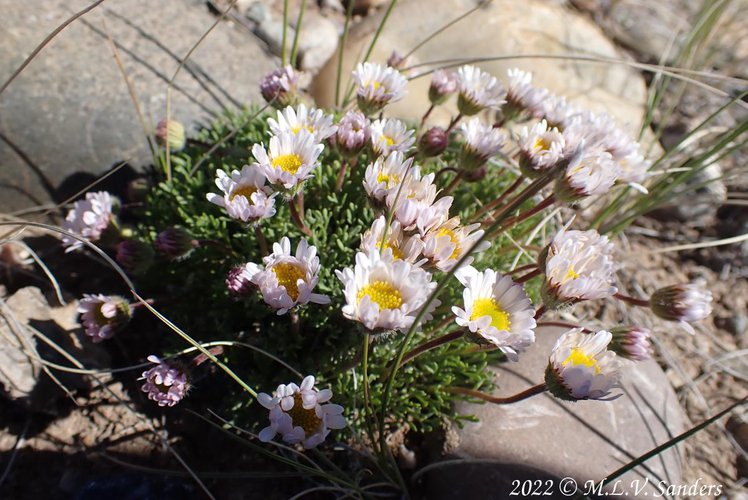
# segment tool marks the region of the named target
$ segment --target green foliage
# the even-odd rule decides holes
[[[315,374],[322,386],[331,385],[335,402],[344,406],[353,431],[363,428],[363,383],[360,358],[364,335],[358,324],[342,317],[343,293],[334,270],[352,266],[362,233],[369,228],[377,215],[365,200],[362,183],[365,166],[372,160],[363,152],[340,192],[333,189],[344,158],[327,145],[314,176],[304,184],[305,222],[314,234],[307,240],[318,248],[322,267],[317,291],[331,296],[330,306],[310,304],[298,310],[299,324],[295,329],[290,314],[279,316],[262,301],[259,292],[241,300],[230,296],[223,281],[231,267],[248,262],[261,263],[260,245],[255,230],[227,216],[223,209],[206,201],[206,194],[218,191],[213,182],[218,168],[228,172],[251,162],[251,145],[268,142],[267,114],[252,119],[251,109],[242,113],[225,116],[198,134],[183,152],[171,156],[173,180],[158,182],[151,193],[137,235],[148,242],[167,226],[178,225],[190,230],[202,245],[180,261],[161,260],[137,283],[143,293],[156,299],[161,312],[199,341],[238,340],[252,344],[282,359],[304,374]],[[453,418],[454,395],[444,389],[453,385],[490,391],[493,377],[487,366],[503,359],[499,351],[475,351],[474,346],[460,339],[425,353],[400,369],[391,401],[389,422],[406,423],[418,433],[440,428],[447,417]],[[297,378],[267,356],[231,349],[223,354],[234,371],[258,391],[271,392],[278,384],[293,381]],[[496,163],[491,165],[487,176],[478,183],[464,183],[456,190],[453,215],[459,214],[464,221],[470,220],[479,200],[494,200],[516,177]],[[393,335],[375,340],[369,356],[369,377],[372,409],[379,408],[386,378],[402,337]],[[451,318],[451,305],[462,305],[462,287],[455,278],[440,298],[442,305],[414,339],[414,345],[445,333],[456,326]],[[303,235],[292,219],[287,204],[278,196],[275,216],[262,222],[260,229],[270,245],[288,235],[294,249]],[[517,254],[509,234],[493,239],[493,247],[475,260],[478,268],[507,269]],[[251,403],[239,389],[221,390],[221,404],[236,421],[252,422],[247,410]],[[438,160],[425,165],[426,170],[438,170],[446,164],[454,164],[456,152],[453,146]],[[538,221],[531,218],[511,230],[515,236],[527,233]],[[176,350],[181,347],[176,337],[167,336],[163,348]],[[437,181],[446,184],[453,173],[443,173]],[[221,142],[221,146],[207,156],[209,146]],[[435,328],[449,317],[445,327]],[[531,262],[525,257],[518,265]],[[529,289],[537,298],[537,290]]]

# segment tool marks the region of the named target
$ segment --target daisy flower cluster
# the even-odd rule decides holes
[[[184,185],[163,183],[153,206],[170,204],[172,212],[134,237],[120,229],[115,200],[107,193],[92,193],[74,205],[65,222],[69,233],[107,246],[124,270],[140,279],[169,277],[166,304],[199,295],[200,325],[220,325],[247,345],[297,373],[293,365],[311,373],[299,383],[280,384],[274,391],[254,393],[268,424],[257,427],[261,442],[276,440],[304,449],[319,447],[333,431],[362,422],[363,415],[344,405],[363,381],[355,367],[363,360],[376,364],[369,390],[384,390],[402,368],[412,383],[455,396],[467,387],[443,387],[411,361],[419,356],[449,371],[450,384],[486,388],[491,376],[480,364],[487,360],[521,362],[536,341],[544,316],[589,300],[616,300],[651,309],[657,317],[690,327],[711,313],[711,294],[692,284],[668,286],[642,298],[622,295],[613,242],[595,229],[575,229],[558,225],[582,199],[590,203],[624,183],[645,192],[649,165],[636,141],[611,116],[586,111],[534,83],[531,74],[513,68],[504,82],[476,66],[434,70],[428,92],[429,105],[419,126],[385,114],[389,105],[407,97],[408,80],[400,70],[403,57],[393,57],[389,66],[366,61],[353,70],[350,100],[335,111],[313,108],[302,92],[302,75],[287,66],[264,77],[260,92],[275,110],[252,121],[252,127],[209,167],[210,186],[201,183],[202,175],[182,174]],[[652,331],[640,325],[612,325],[605,330],[564,322],[568,326],[547,355],[548,363],[531,395],[545,391],[562,400],[613,400],[626,367],[650,358]],[[79,308],[86,333],[95,343],[111,337],[128,325],[133,307],[123,298],[98,294],[83,296]],[[153,366],[142,374],[143,392],[160,406],[174,406],[186,396],[192,376],[186,363],[150,356]],[[429,114],[455,97],[458,112],[447,124],[431,125]],[[166,127],[162,143],[180,158],[196,146],[176,144]],[[531,227],[550,208],[560,211],[546,219],[549,237]],[[461,365],[437,364],[448,357],[465,357]],[[64,243],[72,250],[84,245],[67,234]],[[521,251],[511,268],[506,254]],[[257,379],[280,383],[272,372]],[[245,370],[267,369],[264,361]],[[388,433],[386,418],[377,432]],[[332,404],[333,388],[340,404]]]

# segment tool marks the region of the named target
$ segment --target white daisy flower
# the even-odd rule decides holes
[[[358,65],[352,75],[356,88],[358,106],[364,114],[369,115],[380,110],[390,103],[398,101],[406,95],[407,79],[398,70],[379,64],[367,62]]]
[[[449,217],[449,211],[454,197],[448,196],[435,200],[438,193],[437,188],[433,181],[436,174],[432,173],[421,177],[418,171],[413,171],[403,183],[401,188],[394,188],[389,190],[385,199],[387,208],[394,211],[394,218],[399,221],[405,232],[417,229],[421,235],[425,235],[428,231],[446,221]]]
[[[377,154],[386,155],[394,151],[406,152],[415,144],[414,130],[408,128],[402,121],[395,119],[383,119],[372,122],[370,128],[372,148]]]
[[[547,89],[534,87],[532,84],[532,74],[521,70],[517,68],[508,69],[508,79],[506,103],[502,108],[502,112],[505,118],[510,119],[527,117],[542,118],[544,111],[543,103],[550,93]]]
[[[119,204],[118,200],[109,193],[104,191],[86,193],[85,199],[76,201],[73,207],[68,213],[62,225],[65,230],[83,237],[92,242],[100,241],[110,231],[118,233],[114,211]],[[84,244],[76,239],[63,235],[62,242],[68,252],[82,248]]]
[[[504,98],[506,93],[500,81],[490,74],[483,71],[476,66],[466,65],[459,68],[457,72],[458,88],[458,109],[460,113],[466,116],[471,116],[476,114],[486,108],[493,108],[498,107],[505,102]]]
[[[648,171],[651,166],[651,162],[643,157],[643,156],[638,148],[636,151],[624,157],[614,158],[618,163],[620,171],[619,174],[619,181],[626,183],[645,194],[649,191],[641,184],[652,174]]]
[[[274,194],[270,188],[265,186],[266,177],[262,168],[256,164],[243,166],[241,171],[233,170],[230,176],[221,170],[217,170],[215,183],[224,194],[208,193],[206,197],[208,201],[224,208],[229,216],[244,222],[256,222],[264,218],[272,217],[276,212]]]
[[[290,106],[286,107],[285,110],[277,112],[277,120],[270,118],[268,122],[271,131],[273,135],[281,135],[287,132],[295,134],[304,129],[313,134],[315,142],[321,142],[334,134],[337,130],[337,126],[333,125],[333,118],[319,109],[313,108],[307,108],[304,104],[300,104],[296,109]]]
[[[565,97],[549,93],[543,101],[541,105],[542,109],[542,118],[552,127],[563,127],[570,119],[583,112],[578,107],[568,102]]]
[[[594,230],[584,231],[571,230],[567,231],[562,230],[554,238],[548,248],[544,266],[545,272],[545,281],[541,290],[544,304],[551,309],[578,301],[600,299],[614,295],[618,289],[612,285],[614,269],[612,257],[613,246],[606,236],[602,236]]]
[[[398,186],[408,177],[413,176],[420,177],[420,169],[417,165],[413,165],[413,158],[404,159],[402,152],[395,151],[385,158],[381,156],[373,163],[368,165],[365,171],[363,184],[367,194],[371,199],[377,202],[384,202],[389,192],[394,189],[396,191]],[[408,172],[412,167],[412,172]]]
[[[474,118],[460,125],[460,128],[465,142],[462,145],[460,160],[459,160],[461,168],[468,170],[474,170],[485,164],[494,155],[499,152],[505,140],[505,135],[500,129],[487,125],[483,124],[479,118]]]
[[[479,229],[481,224],[477,223],[466,226],[460,226],[460,217],[453,217],[426,233],[423,239],[423,253],[438,269],[445,272],[450,271],[465,254],[475,245],[476,241],[482,237],[485,231]],[[473,253],[482,252],[490,247],[490,242],[484,240],[475,248]],[[468,266],[475,259],[471,256],[461,265]]]
[[[268,152],[262,144],[255,144],[252,149],[252,154],[262,168],[270,184],[278,184],[289,190],[297,189],[304,180],[312,177],[312,172],[318,164],[318,157],[325,147],[321,144],[316,143],[314,136],[304,128],[295,134],[288,132],[270,138]]]
[[[311,449],[322,443],[328,435],[331,429],[343,429],[347,424],[342,414],[343,410],[342,406],[328,403],[333,395],[330,389],[318,390],[314,388],[315,378],[311,375],[304,378],[300,385],[293,383],[287,385],[281,384],[272,395],[260,392],[257,396],[258,402],[269,411],[270,425],[261,430],[258,437],[262,442],[268,442],[274,439],[279,433],[284,442],[291,444],[302,444],[305,449]]]
[[[291,255],[291,247],[290,240],[284,236],[279,243],[274,243],[272,253],[262,259],[265,265],[264,269],[253,263],[246,264],[247,273],[251,282],[258,286],[266,303],[277,310],[277,315],[282,315],[298,305],[303,305],[310,302],[318,304],[329,304],[331,299],[327,296],[311,292],[317,286],[320,266],[316,247],[308,245],[307,241],[303,239],[299,242],[295,255]]]
[[[604,194],[614,185],[618,178],[620,170],[618,165],[608,152],[597,149],[588,149],[583,146],[571,159],[563,174],[556,180],[555,192],[558,199],[567,202],[572,202],[590,196]]]
[[[611,400],[619,396],[609,397],[611,390],[619,385],[621,361],[613,352],[606,349],[612,338],[611,332],[601,331],[594,334],[586,334],[579,328],[567,332],[558,339],[551,354],[545,376],[546,384],[550,392],[560,399],[572,401],[587,399]]]
[[[688,323],[704,320],[712,311],[711,303],[713,299],[711,292],[693,284],[680,284],[661,288],[655,291],[650,298],[650,307],[657,316],[666,320],[680,322],[685,329],[693,334],[695,330]]]
[[[422,265],[425,261],[418,260],[421,256],[423,248],[423,243],[419,235],[405,236],[399,221],[392,221],[388,229],[385,216],[381,216],[374,221],[371,228],[363,234],[361,242],[361,250],[367,254],[378,252],[386,257],[388,256],[395,260],[404,260],[415,265]],[[381,246],[384,238],[384,246]]]
[[[531,127],[523,127],[518,143],[519,149],[519,162],[522,172],[526,175],[534,177],[554,167],[564,158],[565,144],[564,135],[556,128],[549,128],[547,121],[543,120]]]
[[[489,269],[479,272],[470,266],[460,270],[456,275],[465,287],[463,292],[464,310],[458,307],[452,307],[458,325],[468,328],[479,343],[489,343],[499,348],[511,361],[517,361],[518,354],[534,342],[536,322],[534,318],[535,311],[530,300],[521,285],[515,283],[508,277]]]
[[[346,318],[360,322],[369,330],[375,333],[381,333],[387,331],[407,331],[412,325],[416,316],[436,287],[436,283],[431,281],[431,274],[403,260],[393,260],[390,255],[380,256],[379,252],[366,253],[360,252],[356,254],[356,264],[353,269],[347,268],[342,271],[336,270],[337,277],[343,284],[346,304],[341,311]],[[439,300],[433,300],[423,318],[426,322],[432,318],[431,313],[439,304]]]

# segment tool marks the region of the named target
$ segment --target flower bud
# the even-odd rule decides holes
[[[79,302],[78,311],[81,315],[81,319],[86,335],[91,337],[93,342],[97,343],[112,337],[126,326],[132,316],[132,311],[129,302],[120,296],[110,296],[85,294]]]
[[[149,269],[154,259],[154,252],[151,246],[143,242],[136,240],[124,240],[117,245],[116,256],[116,260],[124,269],[133,274],[141,274]]]
[[[679,284],[658,289],[650,298],[650,306],[655,315],[666,320],[681,322],[685,324],[706,318],[711,312],[712,293],[694,284]],[[686,327],[693,333],[693,329],[689,326]]]
[[[432,74],[432,78],[428,94],[430,102],[434,105],[439,105],[446,101],[457,89],[457,76],[452,72],[441,70],[437,70]]]
[[[289,65],[276,69],[264,77],[260,83],[260,92],[264,99],[274,107],[278,109],[282,109],[288,106],[295,106],[299,101],[299,79],[300,75]]]
[[[160,121],[157,125],[155,133],[155,137],[158,144],[164,147],[168,147],[170,150],[175,152],[180,151],[186,146],[186,139],[184,126],[179,122],[175,120],[167,120],[165,119]]]
[[[472,182],[479,182],[484,179],[487,173],[487,166],[488,165],[484,164],[474,169],[465,172],[464,177],[465,181]]]
[[[251,276],[247,271],[245,265],[239,265],[234,267],[229,271],[225,280],[226,285],[230,294],[239,297],[248,295],[254,291],[256,287],[250,280]]]
[[[418,149],[424,157],[433,157],[438,156],[446,150],[448,143],[448,135],[444,129],[438,126],[431,128],[424,133],[419,140],[418,145]]]
[[[359,111],[350,111],[340,121],[335,137],[335,141],[339,150],[342,154],[352,156],[358,154],[369,141],[371,132],[369,120]]]
[[[194,238],[191,233],[182,228],[176,227],[170,227],[160,232],[155,238],[154,245],[158,251],[171,259],[179,259],[187,256],[194,248],[198,246],[198,242]]]
[[[151,355],[147,359],[157,365],[142,373],[141,380],[146,380],[140,389],[147,394],[148,399],[155,401],[160,406],[173,406],[183,399],[189,389],[189,384],[186,370],[178,363],[171,361],[162,361],[157,356]]]
[[[651,358],[651,346],[649,340],[651,334],[648,329],[636,326],[623,326],[610,329],[612,339],[608,348],[619,356],[634,361],[642,361]]]

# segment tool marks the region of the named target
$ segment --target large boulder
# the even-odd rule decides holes
[[[538,0],[494,0],[448,28],[417,50],[408,65],[430,63],[434,68],[451,60],[466,61],[472,58],[500,57],[499,60],[476,63],[503,80],[508,68],[518,67],[534,73],[536,85],[546,87],[594,111],[606,110],[634,131],[640,126],[646,97],[646,85],[640,73],[625,63],[625,58],[599,28],[588,19],[563,7]],[[384,63],[394,49],[405,54],[433,33],[480,3],[475,0],[404,0],[398,3],[387,22],[369,60]],[[343,50],[343,90],[347,88],[351,71],[371,41],[385,13],[381,12],[354,27]],[[413,120],[419,120],[428,107],[427,92],[431,77],[425,76],[410,81],[408,97],[388,108],[389,114]],[[313,91],[319,105],[329,105],[334,102],[337,55],[331,59],[315,81]],[[455,112],[453,105],[437,109],[431,116],[434,121],[444,125]],[[596,62],[562,58],[571,54],[621,60],[621,62]],[[430,66],[420,66],[414,72],[421,72]]]
[[[131,82],[149,130],[166,114],[167,87],[180,61],[216,20],[204,1],[172,0],[165,2],[142,0],[119,0],[104,3],[69,26],[51,41],[0,97],[0,210],[24,208],[55,199],[57,186],[71,173],[82,171],[99,174],[123,159],[139,166],[152,161],[145,134],[107,39],[110,34],[118,49],[126,73]],[[232,108],[260,100],[258,86],[260,78],[275,67],[272,57],[266,53],[262,43],[240,26],[221,21],[196,49],[176,80],[172,94],[171,115],[189,127],[207,122],[224,107]],[[40,42],[73,13],[90,4],[90,0],[75,0],[60,2],[0,0],[0,82],[5,82]]]
[[[553,480],[555,493],[559,493],[557,478],[571,477],[581,487],[588,481],[598,482],[620,467],[684,431],[685,418],[676,396],[665,375],[656,363],[652,360],[625,366],[622,388],[622,396],[614,401],[589,401],[567,402],[556,399],[547,393],[509,405],[478,404],[466,403],[458,405],[457,413],[477,415],[479,422],[466,424],[458,431],[459,441],[454,452],[458,457],[472,459],[466,464],[483,461],[482,467],[486,467],[486,462],[501,475],[505,467],[528,467],[546,474],[542,479]],[[518,393],[541,381],[553,345],[564,329],[542,327],[536,333],[536,343],[527,352],[522,354],[518,363],[507,363],[496,368],[499,395],[506,396]],[[681,477],[680,456],[677,448],[671,448],[625,474],[613,491],[625,491],[632,495],[637,485],[644,487],[639,494],[658,495],[661,480],[666,486],[679,483]],[[442,483],[451,469],[445,467],[439,469]],[[480,498],[502,498],[489,494]],[[511,488],[511,481],[506,481],[505,487]],[[485,484],[487,493],[492,486]],[[455,468],[455,474],[463,473]]]

